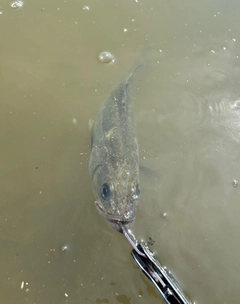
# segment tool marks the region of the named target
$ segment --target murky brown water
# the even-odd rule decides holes
[[[25,1],[21,9],[10,8],[11,2],[0,0],[0,65],[1,116],[0,227],[0,267],[1,271],[0,288],[1,303],[59,303],[163,303],[157,293],[136,267],[130,255],[131,248],[122,235],[109,228],[96,211],[88,173],[89,140],[88,119],[93,117],[107,94],[138,59],[143,49],[147,47],[148,66],[138,78],[132,91],[138,124],[141,164],[153,170],[154,175],[141,175],[141,196],[136,223],[133,230],[137,237],[146,239],[150,236],[156,241],[154,248],[160,261],[171,270],[190,298],[198,303],[240,303],[239,279],[240,269],[240,246],[239,240],[240,222],[239,185],[233,186],[233,180],[240,180],[240,64],[239,1],[185,1],[133,0]],[[96,57],[103,50],[112,51],[117,61],[112,64],[100,64]],[[82,10],[87,4],[91,10]],[[60,250],[66,244],[67,251]]]

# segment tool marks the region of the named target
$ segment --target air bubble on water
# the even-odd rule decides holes
[[[72,118],[72,123],[76,125],[77,123],[77,119],[76,118]]]
[[[88,11],[90,10],[89,6],[85,6],[84,5],[83,10]]]
[[[11,5],[12,8],[21,8],[23,5],[23,1],[15,1],[17,2],[13,2]]]
[[[236,187],[237,186],[239,182],[237,180],[233,180],[233,186]]]
[[[214,54],[216,52],[213,50],[209,51]]]
[[[63,250],[63,252],[68,250],[68,246],[67,245],[63,245],[61,249],[62,252]]]
[[[114,62],[115,60],[114,55],[109,52],[105,51],[101,53],[100,53],[98,57],[99,61],[103,63],[107,63]]]
[[[234,101],[234,102],[231,106],[232,109],[239,109],[240,107],[240,100],[238,100]]]

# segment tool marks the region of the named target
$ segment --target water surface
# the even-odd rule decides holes
[[[96,211],[88,171],[89,143],[88,120],[94,116],[107,94],[128,72],[146,47],[148,62],[146,69],[137,75],[131,88],[138,127],[141,163],[155,172],[151,175],[141,174],[141,195],[136,223],[133,230],[138,239],[151,237],[155,240],[154,249],[160,261],[170,269],[192,301],[199,303],[239,303],[240,248],[238,243],[240,227],[239,184],[235,188],[232,181],[240,179],[239,165],[240,157],[240,92],[239,1],[233,1],[227,4],[223,1],[131,1],[127,0],[47,1],[25,1],[20,9],[11,8],[11,2],[0,0],[0,57],[1,109],[0,113],[1,141],[1,162],[0,181],[1,193],[0,237],[1,247],[0,260],[1,276],[0,293],[2,301],[6,303],[140,303],[162,303],[160,297],[136,267],[130,255],[131,248],[123,236],[110,228]],[[102,51],[112,52],[116,59],[114,63],[102,64],[97,58]],[[63,252],[62,246],[68,246]]]

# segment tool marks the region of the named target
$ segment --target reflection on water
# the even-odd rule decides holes
[[[146,1],[89,1],[62,1],[24,2],[22,7],[11,9],[11,1],[0,2],[1,88],[1,169],[0,176],[1,198],[0,234],[1,250],[0,266],[2,275],[0,289],[1,300],[6,303],[163,303],[156,291],[135,265],[130,255],[131,248],[123,236],[110,228],[96,212],[88,171],[89,143],[88,120],[94,116],[108,93],[136,61],[144,46],[150,49],[148,66],[136,80],[132,89],[138,127],[141,164],[153,171],[153,175],[141,173],[141,197],[134,232],[137,237],[156,240],[153,247],[160,261],[168,267],[191,299],[199,303],[239,303],[240,295],[238,286],[240,269],[238,237],[240,229],[239,187],[240,131],[239,117],[240,113],[239,22],[239,2],[209,1],[162,2],[154,0]],[[106,51],[114,55],[114,62],[104,64],[98,60],[98,55]],[[103,61],[110,61],[108,55]]]

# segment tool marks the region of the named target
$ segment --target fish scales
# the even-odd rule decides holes
[[[113,90],[101,107],[94,122],[91,132],[91,152],[89,165],[93,188],[96,200],[96,206],[99,211],[113,228],[120,231],[119,224],[120,222],[127,226],[131,226],[135,219],[137,200],[140,193],[139,184],[139,163],[137,134],[131,95],[129,91],[129,77]]]

